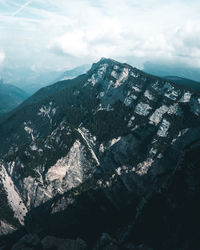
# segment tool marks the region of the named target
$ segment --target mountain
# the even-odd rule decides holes
[[[158,63],[150,62],[146,62],[145,64],[144,62],[144,66],[143,70],[148,73],[161,77],[168,76],[177,76],[183,78],[190,79],[194,81],[200,82],[200,73],[199,68],[193,68],[186,66],[183,65],[181,66],[174,64]]]
[[[75,78],[76,77],[87,72],[90,68],[90,65],[88,64],[84,64],[86,65],[82,65],[71,70],[68,70],[63,73],[57,80],[58,81],[66,80]]]
[[[200,82],[198,82],[188,79],[180,77],[174,76],[167,76],[163,77],[163,78],[171,81],[176,83],[176,84],[184,87],[187,88],[195,90],[200,91]]]
[[[120,63],[110,59],[102,58],[99,62],[95,63],[88,72],[74,79],[61,81],[40,90],[7,116],[0,124],[0,187],[0,224],[1,244],[10,244],[25,233],[30,233],[25,237],[33,249],[45,249],[43,237],[48,237],[46,241],[49,245],[54,235],[54,249],[58,249],[55,245],[56,238],[71,239],[82,238],[90,249],[185,249],[199,249],[200,197],[199,181],[200,173],[199,165],[200,159],[200,92],[193,90],[189,90],[170,81],[147,74],[127,64]],[[39,239],[37,247],[30,243],[31,235]],[[17,244],[26,244],[22,238]]]
[[[10,111],[16,107],[24,101],[29,96],[26,92],[19,88],[15,86],[7,84],[0,83],[0,115]]]
[[[85,64],[87,65],[82,65],[73,69],[65,71],[64,73],[61,71],[55,71],[57,70],[52,71],[48,70],[44,71],[40,71],[39,69],[33,69],[26,67],[22,68],[18,67],[16,69],[14,68],[5,68],[2,72],[3,75],[5,80],[8,84],[13,84],[18,87],[21,88],[31,95],[33,94],[41,88],[62,80],[71,79],[76,77],[84,73],[88,70],[89,70],[90,66],[90,65]]]
[[[5,67],[1,70],[1,74],[3,75],[4,80],[7,84],[11,84],[16,86],[22,89],[30,95],[34,93],[41,88],[53,83],[56,82],[57,78],[60,77],[61,73],[60,71],[54,71],[46,70],[40,71],[40,69],[36,69],[28,67],[23,67],[17,66],[19,67]]]

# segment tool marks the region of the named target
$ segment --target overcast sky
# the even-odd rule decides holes
[[[125,61],[140,68],[145,61],[165,61],[171,63],[187,64],[196,67],[200,67],[200,0],[158,0],[34,0],[30,1],[20,0],[0,0],[0,67],[29,67],[33,70],[61,70],[96,61],[102,57],[110,57],[121,61]]]

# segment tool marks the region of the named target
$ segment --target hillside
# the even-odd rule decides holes
[[[0,155],[1,159],[0,172],[1,199],[0,216],[1,229],[0,235],[4,236],[21,229],[25,232],[37,234],[39,238],[49,235],[61,238],[75,239],[81,237],[87,244],[90,249],[137,249],[142,243],[145,249],[175,249],[196,249],[199,241],[199,226],[200,192],[199,186],[200,114],[200,92],[193,90],[189,90],[168,80],[147,74],[127,64],[120,63],[111,59],[102,58],[99,62],[94,64],[88,72],[74,79],[62,81],[42,89],[6,117],[0,124]],[[103,242],[104,233],[110,234]],[[2,244],[4,244],[8,238],[2,238]],[[116,248],[107,248],[111,244]]]
[[[21,89],[16,87],[12,85],[6,84],[0,84],[0,115],[2,114],[10,111],[16,107],[20,104],[26,99],[27,99],[29,95]]]

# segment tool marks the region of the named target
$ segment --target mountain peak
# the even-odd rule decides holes
[[[120,62],[111,58],[108,58],[102,57],[99,61],[93,64],[91,69],[94,68],[95,68],[103,64],[108,64],[110,66],[115,66],[115,65],[120,67],[120,68],[124,67],[122,68],[127,68],[138,72],[142,72],[142,71],[130,65],[125,62]]]
[[[116,64],[120,64],[120,63],[110,58],[108,58],[102,57],[100,60],[95,63],[92,64],[91,70],[93,70],[97,68],[101,65],[104,64],[108,64],[110,66]]]
[[[98,62],[94,63],[93,64],[91,68],[88,72],[88,74],[92,74],[100,70],[100,74],[102,75],[103,68],[105,69],[103,70],[109,73],[107,74],[111,74],[114,71],[123,71],[123,69],[127,69],[127,71],[131,71],[129,70],[136,71],[140,71],[137,69],[132,67],[132,66],[125,63],[121,63],[113,59],[109,58],[102,57]]]
[[[142,212],[152,211],[152,206],[162,208],[163,200],[167,205],[162,217],[158,219],[159,231],[162,232],[163,222],[168,214],[166,226],[168,232],[169,220],[171,229],[174,222],[174,216],[170,217],[169,211],[180,213],[180,204],[190,204],[194,197],[200,197],[199,193],[187,198],[192,190],[198,190],[199,183],[196,177],[198,172],[200,136],[200,96],[192,92],[175,86],[170,81],[149,75],[124,63],[120,63],[111,59],[104,58],[94,64],[89,72],[71,80],[59,82],[38,92],[0,122],[0,188],[0,196],[4,197],[3,204],[0,208],[0,236],[12,228],[20,228],[23,223],[24,212],[29,211],[25,220],[26,226],[35,232],[37,228],[44,236],[48,232],[55,234],[81,236],[84,230],[87,235],[91,235],[91,242],[96,241],[96,236],[108,229],[106,222],[112,231],[123,232],[115,223],[120,216],[120,226],[122,219],[133,218],[137,227],[134,232],[141,231],[140,218],[154,218],[151,213],[147,216]],[[176,196],[182,198],[177,200],[170,191],[179,184]],[[158,241],[157,228],[154,232],[156,247]],[[90,212],[95,207],[99,209],[91,216]],[[88,222],[94,223],[84,229]],[[178,231],[182,217],[177,224]],[[101,220],[103,225],[96,228]],[[198,208],[194,219],[198,218]],[[84,220],[79,216],[84,212]],[[162,199],[158,198],[157,194],[162,195]],[[166,236],[165,230],[161,238]],[[188,214],[188,208],[183,215]],[[171,238],[175,239],[173,231]],[[173,202],[169,203],[168,196]],[[143,197],[147,203],[143,204]],[[2,223],[6,224],[2,230]],[[190,163],[193,157],[195,162]],[[146,236],[147,243],[150,237]],[[179,246],[172,249],[180,249]],[[191,168],[194,172],[190,174]]]
[[[119,62],[111,58],[102,57],[99,61],[99,63],[103,63],[101,62],[105,63],[103,62],[108,63],[119,63]],[[98,63],[98,62],[97,61],[97,63]]]
[[[111,58],[107,58],[103,57],[95,64],[99,65],[103,63],[111,65],[116,65],[125,67],[123,66],[125,66],[129,68],[135,68],[130,65],[124,62],[120,62]]]

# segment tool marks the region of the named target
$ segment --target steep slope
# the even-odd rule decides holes
[[[28,94],[21,89],[16,87],[12,85],[6,84],[1,84],[0,82],[0,115],[2,114],[10,111],[16,107],[20,104],[26,99],[28,98]]]
[[[198,92],[190,91],[179,87],[173,83],[147,74],[126,64],[122,64],[110,59],[103,58],[90,69],[87,73],[75,79],[61,82],[41,90],[3,121],[0,125],[0,133],[1,175],[10,178],[9,187],[2,181],[1,194],[3,198],[4,205],[1,212],[1,222],[4,226],[3,235],[11,228],[15,229],[22,225],[24,214],[29,210],[25,225],[30,232],[62,236],[66,238],[80,236],[88,242],[90,246],[96,241],[100,233],[105,231],[114,232],[119,229],[121,242],[132,241],[132,232],[143,227],[143,218],[146,214],[145,206],[149,201],[154,204],[162,204],[162,199],[157,203],[155,196],[159,192],[165,201],[171,194],[170,209],[176,212],[179,207],[175,200],[181,191],[174,192],[174,183],[181,187],[178,179],[179,171],[184,173],[184,188],[191,187],[191,193],[182,195],[181,202],[194,194],[198,196],[192,181],[198,171],[189,171],[190,167],[198,168],[198,153],[200,141],[200,96]],[[160,240],[149,241],[147,235],[142,239],[136,236],[133,243],[139,243],[143,241],[156,249],[173,237],[169,233],[163,244]],[[195,161],[189,166],[188,159],[195,155]],[[155,216],[148,207],[147,217]],[[178,249],[176,243],[171,241],[172,249]],[[173,225],[171,215],[166,213],[167,218]],[[9,198],[11,193],[16,193],[17,198]],[[13,215],[11,220],[6,216],[8,212]],[[158,225],[158,232],[163,227]],[[186,182],[189,174],[190,181]]]

